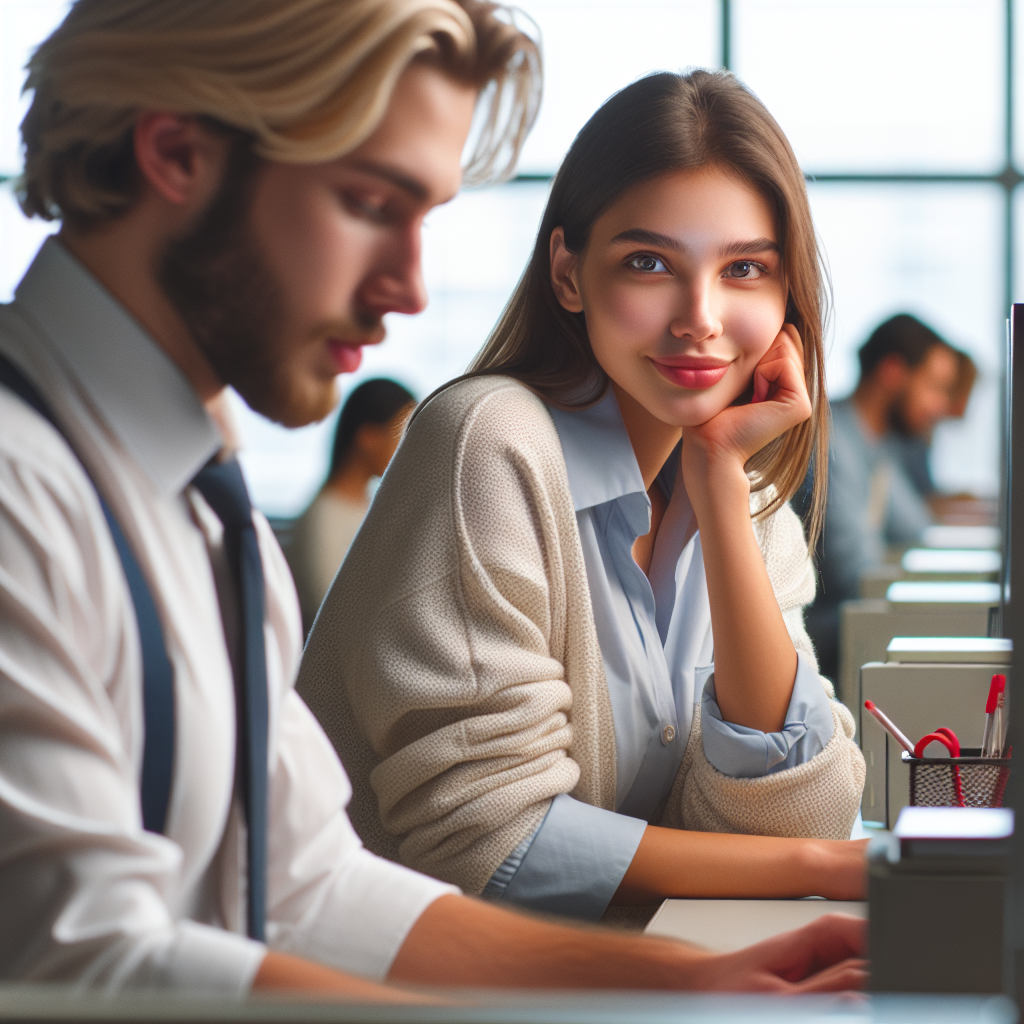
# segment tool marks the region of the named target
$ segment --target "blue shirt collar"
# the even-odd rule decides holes
[[[595,406],[580,410],[567,410],[548,406],[562,446],[574,508],[578,512],[637,492],[648,502],[646,490],[613,390],[610,386],[605,396]]]

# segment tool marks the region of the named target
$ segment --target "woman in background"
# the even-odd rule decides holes
[[[398,383],[387,379],[371,379],[352,390],[338,418],[327,482],[296,524],[289,554],[302,609],[304,626],[308,633],[318,609],[365,516],[370,504],[369,486],[371,481],[382,476],[396,449],[406,420],[415,403],[413,395]]]

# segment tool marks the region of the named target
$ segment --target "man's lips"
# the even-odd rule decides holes
[[[728,370],[730,362],[712,359],[688,358],[651,359],[651,361],[660,374],[674,384],[688,390],[705,390],[717,384],[725,375]]]
[[[357,341],[344,341],[333,338],[327,338],[327,345],[335,365],[336,373],[355,373],[359,368],[362,361],[362,350],[364,346],[378,343],[382,339],[376,338],[369,338]]]

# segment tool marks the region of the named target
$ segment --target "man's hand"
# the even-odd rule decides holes
[[[698,967],[695,988],[718,991],[771,992],[781,994],[801,994],[863,989],[867,979],[867,961],[863,958],[866,934],[866,921],[843,914],[829,914],[800,929],[785,933],[739,951],[711,958]]]

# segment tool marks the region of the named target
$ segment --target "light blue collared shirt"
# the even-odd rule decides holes
[[[723,721],[715,697],[711,614],[696,518],[683,484],[677,483],[678,448],[657,478],[670,502],[656,538],[649,579],[631,557],[635,539],[650,532],[651,504],[612,390],[600,403],[582,412],[549,408],[562,446],[581,539],[593,609],[614,718],[617,759],[616,811],[593,807],[564,794],[555,798],[542,824],[500,865],[483,893],[540,910],[593,920],[603,913],[628,868],[648,822],[657,819],[677,773],[690,732],[694,702],[701,699],[703,750],[714,768],[733,777],[758,777],[799,765],[823,750],[834,729],[828,697],[813,666],[801,656],[783,730],[769,734]]]

